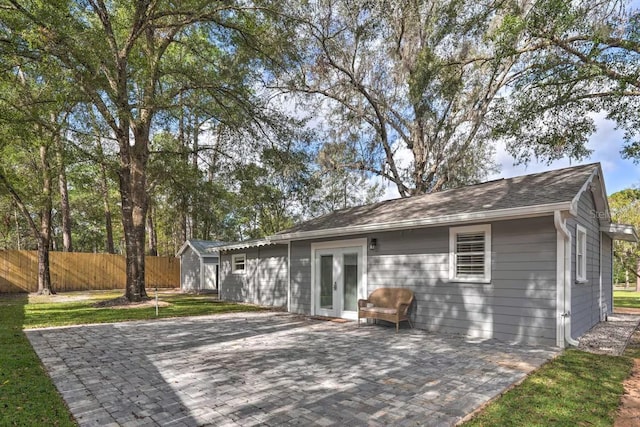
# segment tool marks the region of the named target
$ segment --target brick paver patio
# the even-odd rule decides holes
[[[392,328],[320,321],[282,313],[244,313],[154,321],[81,326],[27,331],[27,335],[78,422],[82,426],[137,426],[312,425],[327,426],[394,425],[399,426],[452,425],[553,356],[559,350],[552,348],[514,346],[495,341],[472,343],[459,336],[446,336],[415,330],[402,330],[397,335]]]

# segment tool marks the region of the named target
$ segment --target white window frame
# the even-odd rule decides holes
[[[231,266],[233,274],[246,274],[247,265],[246,254],[244,253],[240,253],[238,254],[233,254],[231,258]],[[241,269],[236,268],[236,262],[242,260],[242,262],[243,268]]]
[[[468,226],[454,227],[449,227],[449,277],[450,281],[457,282],[486,283],[491,283],[491,225],[487,224]],[[478,233],[480,232],[484,233],[485,242],[484,253],[484,274],[472,276],[457,276],[457,265],[456,249],[457,235],[461,233]]]
[[[576,282],[583,283],[587,282],[586,268],[587,266],[587,231],[585,227],[579,224],[576,224],[575,263],[576,267]],[[584,236],[581,240],[580,236]]]

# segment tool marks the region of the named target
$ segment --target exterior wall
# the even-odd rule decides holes
[[[221,299],[231,301],[243,302],[278,307],[287,307],[287,245],[276,245],[254,248],[249,248],[241,250],[229,251],[221,255],[219,294]],[[244,253],[246,257],[246,269],[244,274],[233,273],[231,263],[232,255]]]
[[[305,241],[301,242],[295,241],[290,243],[291,247],[290,251],[291,255],[291,292],[290,311],[294,313],[307,314],[311,314],[311,241]]]
[[[378,233],[367,236],[346,236],[339,239],[368,237],[377,239],[378,245],[376,251],[368,251],[368,293],[379,287],[408,287],[414,291],[416,301],[412,316],[417,328],[532,344],[539,343],[555,345],[556,321],[556,233],[551,216],[524,220],[492,222],[492,280],[490,284],[449,282],[449,227],[442,227]],[[292,287],[291,312],[311,313],[310,297],[311,242],[331,240],[326,239],[291,243],[291,275]]]
[[[216,273],[216,267],[219,263],[219,257],[214,257],[208,256],[202,258],[203,266],[203,276],[204,282],[201,286],[201,289],[214,290],[218,289],[218,277]],[[211,277],[207,277],[208,274]]]
[[[608,314],[612,314],[613,310],[613,276],[612,239],[605,234],[602,234],[602,279],[603,299],[603,303],[606,304]]]
[[[181,262],[180,272],[181,278],[180,282],[182,291],[192,291],[200,289],[200,257],[195,253],[191,247],[187,247],[180,258]]]
[[[571,294],[571,337],[576,339],[600,321],[600,315],[599,299],[600,293],[600,223],[596,213],[594,200],[590,191],[585,191],[580,198],[578,206],[578,217],[567,219],[567,225],[572,235],[572,243]],[[576,223],[585,227],[587,233],[586,256],[586,282],[579,284],[576,280]]]

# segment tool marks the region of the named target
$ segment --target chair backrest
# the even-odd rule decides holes
[[[404,288],[378,288],[371,293],[369,297],[369,301],[378,307],[395,308],[398,303],[411,304],[413,300],[414,296],[411,290]]]

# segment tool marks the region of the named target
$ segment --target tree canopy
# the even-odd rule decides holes
[[[639,160],[640,14],[619,1],[564,2],[559,0],[475,2],[468,0],[441,1],[329,0],[307,2],[256,0],[252,1],[86,0],[25,1],[0,0],[0,195],[0,245],[7,248],[39,248],[44,264],[48,249],[119,252],[127,255],[127,298],[144,299],[144,254],[174,254],[187,237],[229,241],[268,235],[307,218],[380,198],[379,182],[391,182],[403,197],[479,182],[497,168],[494,155],[497,142],[505,142],[516,161],[551,160],[566,156],[579,160],[589,155],[586,142],[595,129],[594,114],[604,112],[626,132],[625,156]]]

